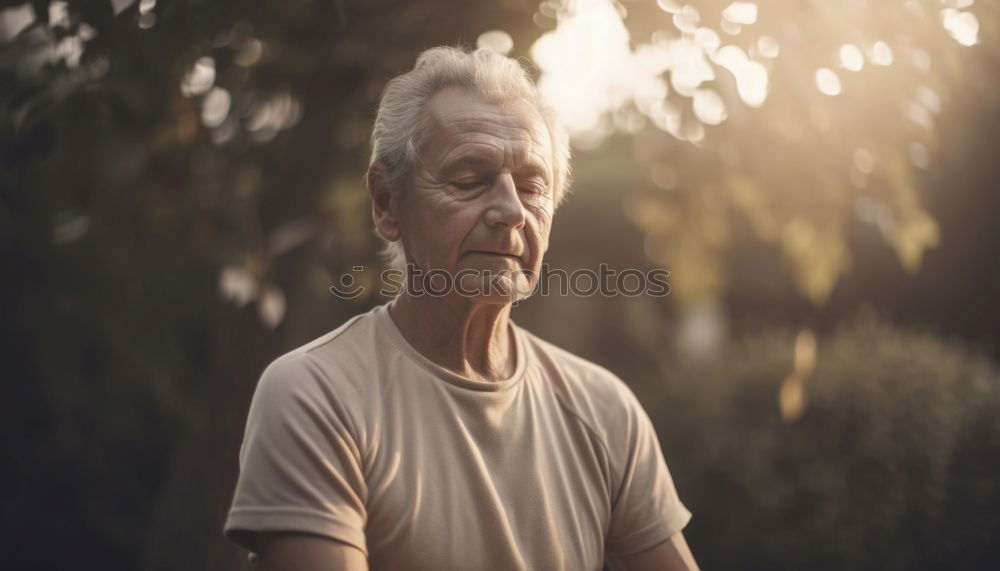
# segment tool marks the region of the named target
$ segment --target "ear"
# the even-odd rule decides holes
[[[399,217],[399,196],[395,193],[391,192],[386,181],[385,168],[381,163],[375,162],[370,167],[366,177],[366,182],[372,205],[372,215],[378,234],[391,243],[400,239]]]

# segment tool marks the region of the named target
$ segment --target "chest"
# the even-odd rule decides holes
[[[493,400],[474,395],[443,393],[433,398],[403,394],[385,399],[380,427],[366,477],[368,487],[366,532],[372,569],[602,569],[605,536],[610,520],[609,467],[604,449],[584,423],[561,405],[555,395],[527,384],[520,390]]]

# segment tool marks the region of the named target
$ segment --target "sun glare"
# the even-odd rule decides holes
[[[615,0],[550,0],[543,3],[537,15],[553,20],[556,26],[542,35],[531,48],[531,54],[541,71],[539,87],[543,97],[561,113],[576,143],[593,147],[614,131],[638,132],[646,122],[682,140],[702,139],[706,131],[686,124],[694,120],[709,128],[724,123],[731,114],[727,110],[737,103],[753,108],[763,106],[772,90],[772,73],[779,68],[797,70],[812,57],[814,77],[810,78],[821,95],[836,96],[845,90],[843,71],[866,74],[865,65],[886,68],[900,60],[922,73],[930,73],[932,62],[928,51],[916,45],[905,29],[880,29],[884,37],[864,39],[865,31],[877,29],[860,20],[855,30],[842,29],[844,37],[853,36],[853,41],[840,44],[825,61],[814,59],[816,48],[799,49],[785,56],[780,44],[810,46],[808,22],[785,17],[781,4],[735,1],[712,13],[700,4],[671,0],[657,0],[656,5],[663,20],[648,42],[633,38],[625,22],[629,13]],[[966,47],[978,44],[979,21],[970,10],[973,0],[946,0],[940,14],[943,35]],[[903,102],[903,114],[917,124],[930,129],[939,101],[924,91],[917,101]],[[869,11],[874,24],[878,9],[873,5],[843,1],[818,14],[815,24],[825,25],[826,15],[840,9],[845,16],[858,17]],[[514,44],[507,33],[492,30],[480,36],[478,44],[506,54]],[[908,0],[901,11],[918,20],[931,17],[924,3]],[[727,101],[730,91],[717,87],[721,79],[734,84],[737,101]],[[747,29],[758,30],[756,38],[746,42]],[[787,75],[781,89],[796,89]],[[813,31],[827,37],[833,32],[825,29]],[[211,86],[206,72],[202,81]]]

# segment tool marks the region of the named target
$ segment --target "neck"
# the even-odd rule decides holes
[[[468,298],[453,299],[449,297],[411,296],[404,292],[389,305],[389,314],[407,341],[422,354],[435,363],[470,379],[491,382],[504,380],[513,375],[515,368],[513,337],[509,323],[510,304],[490,304],[476,303]]]

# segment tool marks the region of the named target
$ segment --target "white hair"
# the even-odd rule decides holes
[[[390,192],[401,193],[432,130],[424,109],[434,93],[448,87],[463,87],[494,103],[525,99],[538,110],[548,128],[552,145],[554,174],[553,189],[554,208],[561,203],[569,188],[570,170],[569,164],[570,152],[568,134],[554,111],[541,101],[534,85],[520,62],[486,49],[466,50],[450,47],[435,47],[421,52],[412,70],[390,80],[383,91],[371,134],[372,150],[367,177],[376,163],[381,163],[383,177]],[[390,267],[404,269],[405,255],[401,241],[385,241],[381,256]]]

